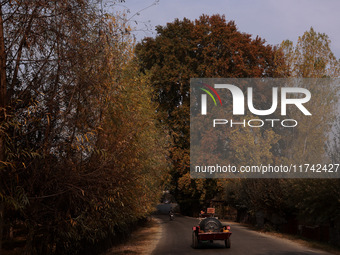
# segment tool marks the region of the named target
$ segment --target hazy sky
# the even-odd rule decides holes
[[[166,25],[166,23],[171,22],[176,18],[182,19],[185,17],[193,20],[197,18],[202,14],[224,14],[227,20],[234,20],[239,30],[251,34],[255,37],[258,35],[264,39],[270,44],[280,44],[283,40],[288,39],[294,41],[312,26],[318,32],[326,33],[332,41],[331,48],[336,57],[340,59],[340,0],[159,0],[158,4],[152,6],[147,8],[155,2],[154,0],[126,0],[123,5],[130,10],[130,16],[145,8],[139,15],[135,15],[132,19],[138,21],[138,29],[144,29],[143,22],[147,22],[152,32],[138,32],[136,35],[139,40],[146,36],[155,36],[154,27],[158,25]]]

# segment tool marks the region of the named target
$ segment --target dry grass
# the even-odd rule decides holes
[[[325,243],[323,243],[311,240],[308,240],[298,236],[291,235],[274,232],[265,232],[271,235],[276,237],[283,238],[287,239],[304,246],[307,247],[324,251],[332,254],[339,255],[340,255],[340,249],[329,244]]]
[[[158,243],[159,239],[161,238],[162,232],[161,226],[158,219],[153,218],[147,223],[145,227],[141,227],[141,228],[132,233],[131,238],[125,243],[112,248],[104,255],[127,255],[125,254],[132,255],[147,255],[152,253]]]
[[[147,255],[151,254],[154,249],[155,249],[162,234],[162,229],[159,223],[159,219],[151,218],[143,227],[139,227],[136,231],[132,233],[130,238],[124,243],[114,247],[108,250],[104,255],[134,255],[138,254],[139,255]],[[0,255],[18,255],[23,254],[24,248],[17,248],[12,250],[6,250],[0,251]]]
[[[271,231],[266,231],[263,229],[259,229],[251,225],[240,223],[234,223],[233,221],[233,224],[238,224],[248,228],[249,229],[259,232],[267,234],[274,237],[283,238],[294,242],[303,246],[323,251],[336,255],[340,255],[340,248],[329,244],[315,241],[304,238],[300,236],[287,234]]]

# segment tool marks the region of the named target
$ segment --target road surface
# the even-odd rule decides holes
[[[161,216],[156,216],[161,220],[162,230],[162,236],[156,248],[152,254],[155,255],[171,255],[206,254],[212,254],[217,255],[221,254],[244,255],[253,255],[251,254],[265,255],[269,254],[274,255],[303,255],[330,254],[328,253],[309,248],[285,239],[270,236],[269,234],[265,234],[250,230],[238,224],[230,222],[232,234],[231,239],[231,249],[226,249],[223,241],[216,241],[212,244],[205,244],[200,246],[198,250],[191,247],[192,227],[198,223],[198,219],[182,216],[177,216],[174,221],[169,221],[168,216],[165,215]]]

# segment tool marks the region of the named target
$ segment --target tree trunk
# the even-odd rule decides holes
[[[0,200],[0,255],[2,254],[2,246],[3,232],[3,228],[4,216],[3,218],[4,214],[4,208],[3,201]]]
[[[0,5],[0,106],[1,108],[5,108],[6,106],[6,96],[7,92],[6,75],[6,54],[5,50],[4,33],[3,25],[2,12],[2,8]],[[1,144],[1,152],[0,157],[4,156],[3,151],[4,148],[2,146],[4,144]],[[3,113],[2,111],[1,118],[3,118]],[[0,109],[3,111],[4,109]]]
[[[6,99],[7,90],[6,77],[6,57],[4,37],[3,23],[2,14],[2,6],[0,6],[0,123],[4,121],[5,121],[5,117]],[[0,253],[1,255],[2,245],[3,222],[4,216],[4,204],[2,200],[4,198],[0,198]],[[4,136],[0,133],[0,162],[5,160],[5,150],[4,146],[5,146]],[[0,195],[2,192],[0,188],[0,190]],[[1,167],[0,170],[1,172]]]

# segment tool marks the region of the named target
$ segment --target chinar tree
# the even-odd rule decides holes
[[[157,34],[155,38],[146,38],[136,46],[136,51],[142,72],[150,74],[154,93],[154,100],[159,103],[158,111],[161,113],[160,122],[169,128],[170,135],[173,141],[173,145],[170,149],[170,158],[172,166],[171,174],[172,178],[171,183],[172,188],[179,201],[184,212],[191,214],[194,210],[199,211],[199,200],[204,201],[213,198],[221,187],[215,180],[209,179],[205,180],[191,179],[189,169],[190,165],[189,150],[190,136],[189,132],[190,126],[189,122],[190,114],[189,104],[190,94],[190,78],[217,78],[276,77],[278,66],[283,64],[280,54],[275,47],[265,44],[265,40],[258,37],[253,39],[250,34],[240,32],[233,21],[226,21],[225,16],[215,15],[211,16],[203,15],[194,21],[188,19],[178,20],[156,28]],[[264,104],[259,97],[255,103]],[[227,132],[227,136],[232,135]]]

